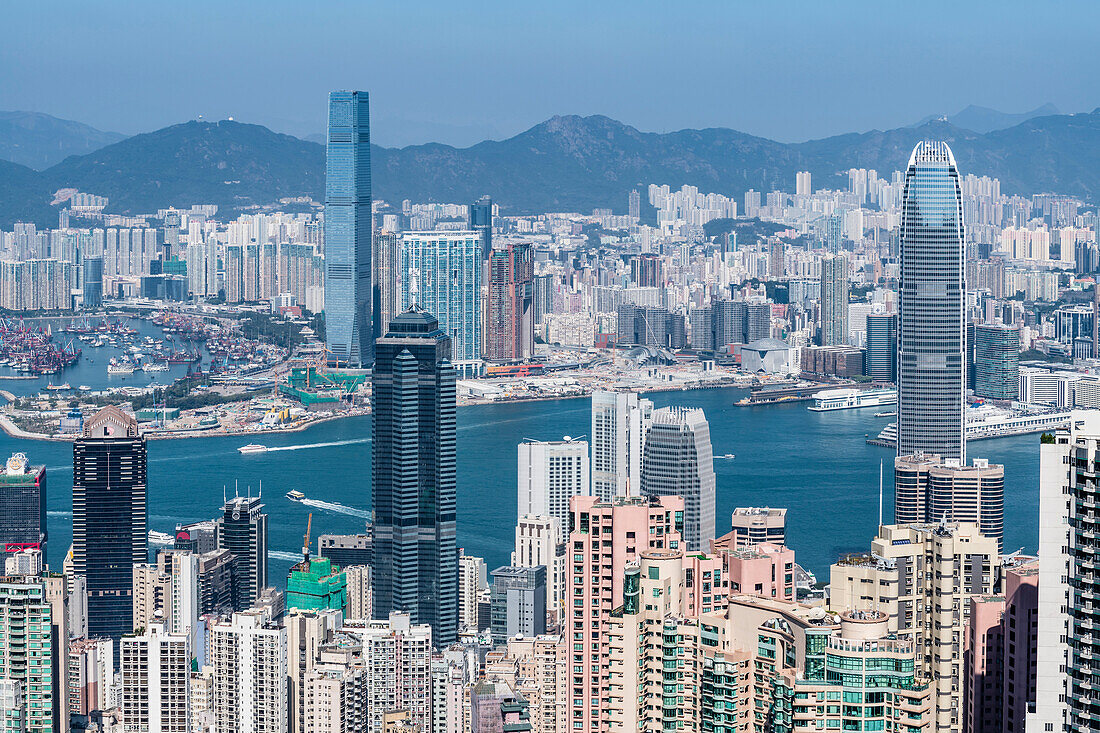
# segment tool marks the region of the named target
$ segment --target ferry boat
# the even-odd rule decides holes
[[[286,498],[292,501],[301,502],[305,497],[304,493],[296,490],[292,490],[285,494]]]
[[[238,448],[238,451],[243,454],[260,453],[269,451],[266,446],[258,444],[249,444]]]
[[[812,411],[829,411],[887,405],[893,405],[897,403],[897,391],[893,389],[876,389],[868,390],[846,389],[819,391],[814,397],[814,404],[807,408]]]
[[[157,362],[152,362],[142,366],[142,370],[145,372],[164,372],[169,370],[167,363]]]
[[[71,385],[67,382],[59,385],[50,384],[46,385],[46,389],[52,391],[66,391],[71,389]]]
[[[174,544],[175,538],[172,534],[152,530],[148,532],[148,540],[150,544],[158,546],[168,546]]]
[[[107,365],[107,375],[129,375],[134,373],[134,367],[132,363],[124,362],[113,361]]]

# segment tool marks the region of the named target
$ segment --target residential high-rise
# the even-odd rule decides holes
[[[522,515],[518,520],[515,532],[515,548],[511,557],[511,565],[515,567],[533,567],[541,565],[546,567],[545,607],[548,612],[555,616],[563,610],[562,605],[564,603],[566,550],[559,519],[545,515]]]
[[[592,487],[588,441],[564,437],[562,441],[546,441],[526,440],[518,445],[518,473],[517,516],[542,515],[556,518],[561,529],[560,541],[564,541],[568,530],[569,510],[569,501],[572,496],[590,494]]]
[[[92,637],[108,637],[116,641],[124,634],[132,631],[133,565],[145,562],[147,553],[146,442],[133,415],[110,404],[85,421],[82,436],[74,443],[73,516],[73,575],[85,577],[87,589],[88,634]]]
[[[606,501],[594,496],[573,497],[571,504],[572,519],[568,545],[569,561],[566,586],[571,589],[572,613],[565,629],[574,640],[569,665],[574,671],[568,709],[572,711],[571,729],[597,730],[604,719],[612,676],[609,666],[609,638],[607,633],[612,611],[624,603],[624,581],[627,564],[636,561],[646,550],[680,550],[684,501],[678,497],[649,498],[635,495],[629,497],[618,496]]]
[[[376,361],[372,379],[373,395],[372,449],[374,529],[374,603],[376,615],[388,616],[393,611],[407,611],[414,623],[431,625],[440,646],[452,643],[457,639],[458,593],[458,553],[455,539],[456,379],[451,360],[451,341],[434,316],[422,310],[410,310],[392,320],[387,335],[376,342]]]
[[[212,704],[216,733],[285,733],[288,729],[288,700],[287,629],[272,622],[265,612],[257,610],[233,613],[232,619],[215,624],[209,631],[209,644],[213,677]]]
[[[479,621],[479,603],[484,593],[488,591],[488,581],[487,566],[483,558],[469,555],[460,550],[458,578],[459,597],[458,606],[458,626],[462,630],[482,631]]]
[[[1000,555],[996,539],[983,536],[976,524],[946,522],[934,524],[883,525],[871,545],[870,554],[850,556],[831,566],[829,606],[835,612],[868,608],[885,613],[889,632],[923,650],[917,657],[917,672],[932,683],[935,712],[931,730],[941,733],[961,732],[965,715],[960,677],[964,663],[964,638],[969,621],[970,597],[991,594],[1000,573]]]
[[[71,716],[89,716],[93,710],[106,710],[111,707],[112,688],[114,687],[115,659],[113,644],[110,639],[94,639],[78,638],[70,643],[68,658],[68,711]]]
[[[343,630],[358,637],[362,645],[363,666],[368,670],[366,695],[369,705],[368,733],[387,733],[383,722],[386,711],[407,710],[412,721],[423,731],[428,731],[431,720],[432,698],[432,665],[433,627],[425,624],[412,624],[408,614],[393,612],[386,619],[345,624]]]
[[[820,295],[821,345],[825,346],[844,345],[848,343],[848,321],[849,287],[847,268],[847,257],[839,254],[822,258],[821,263]]]
[[[324,224],[325,270],[325,329],[329,358],[340,365],[368,368],[373,361],[371,307],[372,295],[371,280],[372,199],[368,93],[363,91],[334,91],[329,94],[329,111]]]
[[[1019,365],[1020,343],[1019,328],[1001,325],[976,325],[975,330],[975,375],[974,392],[976,396],[997,400],[1017,400],[1019,395]]]
[[[914,456],[900,456],[895,459],[895,520],[897,524],[947,522],[970,522],[978,525],[983,535],[996,540],[999,548],[1003,540],[1004,518],[1004,465],[990,464],[987,460],[974,458],[971,466],[965,466],[955,459],[944,460],[938,455],[919,454]]]
[[[865,372],[875,383],[895,383],[897,376],[897,314],[871,313],[867,315],[867,338],[865,362]]]
[[[840,253],[843,249],[843,229],[844,219],[842,212],[832,214],[825,219],[825,247],[829,254],[834,255]]]
[[[0,547],[7,554],[29,548],[39,548],[45,556],[47,535],[46,506],[47,499],[45,466],[30,466],[25,453],[15,453],[8,459],[0,476]]]
[[[965,389],[965,343],[964,310],[965,303],[964,230],[959,176],[951,150],[945,143],[924,141],[915,146],[905,173],[901,217],[901,259],[898,332],[898,389],[897,450],[900,457],[922,452],[965,461],[964,415],[963,404]]]
[[[1100,548],[1100,521],[1095,508],[1100,501],[1097,464],[1100,459],[1100,410],[1072,411],[1068,427],[1042,440],[1040,448],[1039,556],[1035,709],[1026,716],[1025,730],[1061,732],[1095,730],[1097,715],[1092,685],[1100,671],[1100,660],[1091,651],[1100,645],[1100,633],[1095,620],[1100,603],[1100,582],[1094,567]]]
[[[288,612],[283,621],[287,636],[288,685],[290,733],[306,733],[313,730],[307,715],[308,700],[307,679],[319,662],[323,647],[332,642],[336,631],[342,620],[338,610],[305,610],[295,609]]]
[[[384,336],[387,326],[399,312],[400,282],[399,238],[397,234],[388,232],[379,232],[373,236],[372,269],[372,290],[373,294],[372,315],[372,338],[376,339]]]
[[[529,358],[533,351],[533,326],[531,318],[533,264],[532,249],[530,243],[509,243],[495,245],[490,252],[487,312],[487,317],[484,324],[486,349],[484,355],[489,361],[513,361]]]
[[[426,232],[406,232],[402,237],[400,257],[401,292],[399,306],[402,311],[415,307],[422,309],[437,319],[439,328],[450,338],[449,359],[459,371],[475,370],[482,356],[481,347],[483,325],[480,247],[479,233],[474,231],[430,231]]]
[[[640,194],[637,189],[633,189],[628,196],[628,216],[636,220],[640,218],[641,206],[641,199]]]
[[[637,494],[639,489],[642,451],[653,413],[653,403],[632,392],[593,391],[592,396],[591,460],[592,494],[606,501],[615,496],[624,496],[629,492]]]
[[[755,507],[737,507],[731,517],[731,530],[734,535],[734,547],[739,548],[748,547],[764,543],[779,545],[785,545],[785,521],[787,510],[783,508]]]
[[[546,632],[547,609],[546,605],[547,567],[542,565],[523,567],[503,566],[492,571],[491,608],[491,628],[493,643],[499,645],[504,644],[508,639],[517,635],[528,637],[538,636]]]
[[[796,173],[796,195],[803,196],[808,196],[812,194],[811,180],[811,173],[808,171],[800,171]]]
[[[185,634],[171,634],[162,621],[155,621],[142,633],[123,637],[120,642],[121,712],[125,731],[156,731],[164,733],[189,733],[191,720],[189,691],[192,654],[189,637]]]
[[[227,550],[233,555],[233,610],[243,611],[249,608],[268,584],[268,515],[262,511],[264,507],[259,496],[236,496],[225,501],[222,516],[216,519],[216,548]]]
[[[67,670],[67,635],[60,639],[54,630],[57,620],[44,583],[38,577],[0,577],[0,679],[18,684],[21,688],[21,699],[8,699],[4,723],[13,719],[20,720],[24,727],[13,727],[15,731],[34,731],[44,733],[59,733],[68,729],[68,712],[64,700],[67,691],[62,673]]]
[[[771,337],[771,314],[772,304],[768,302],[752,302],[745,305],[745,312],[744,335],[745,343],[751,343],[758,340]]]
[[[350,565],[342,568],[346,578],[347,600],[344,610],[344,617],[354,619],[373,619],[373,585],[370,567],[365,565]]]
[[[684,521],[682,535],[685,549],[690,552],[705,551],[711,539],[715,539],[715,505],[716,483],[708,422],[702,410],[697,408],[668,407],[656,410],[645,441],[640,476],[640,493],[652,497],[682,497],[684,502]]]

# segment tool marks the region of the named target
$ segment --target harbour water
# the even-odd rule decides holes
[[[715,456],[734,454],[734,459],[716,458],[718,533],[728,531],[729,516],[736,506],[788,507],[788,540],[799,562],[826,581],[828,565],[842,553],[867,550],[879,517],[879,461],[884,461],[884,518],[891,520],[892,450],[865,444],[866,434],[876,435],[890,418],[874,418],[875,408],[814,413],[803,404],[735,407],[744,390],[726,388],[649,394],[657,407],[673,404],[703,408],[709,421]],[[244,437],[217,437],[149,442],[149,529],[171,533],[177,524],[211,518],[218,512],[224,493],[262,491],[269,520],[270,582],[282,587],[288,568],[299,554],[308,512],[314,512],[313,537],[321,533],[361,532],[370,507],[370,415],[318,424],[301,433],[264,436],[262,442],[279,450],[242,456],[236,448],[251,441]],[[458,541],[468,554],[485,557],[490,569],[507,563],[513,544],[516,503],[516,444],[523,438],[548,439],[586,435],[590,428],[590,399],[469,406],[458,408]],[[1005,551],[1036,548],[1038,497],[1038,434],[970,443],[970,454],[1006,465]],[[71,444],[22,440],[0,435],[0,459],[16,451],[26,452],[31,462],[48,466],[49,562],[58,569],[71,540],[72,449]],[[305,503],[294,503],[283,496],[293,488],[309,497]]]

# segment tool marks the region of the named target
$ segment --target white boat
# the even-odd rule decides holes
[[[812,411],[828,411],[888,405],[893,405],[897,403],[897,391],[893,389],[875,389],[869,390],[847,389],[838,389],[819,392],[814,395],[814,403],[808,409]]]
[[[133,374],[134,370],[133,364],[125,362],[115,362],[113,361],[107,365],[107,374],[110,375],[114,374],[121,375],[126,375]]]
[[[153,363],[149,363],[142,366],[142,370],[145,372],[164,372],[169,370],[168,365],[164,363],[154,362]]]
[[[301,502],[305,497],[304,493],[296,490],[292,490],[287,492],[285,496],[290,500],[298,502]]]
[[[735,454],[729,453],[717,457],[724,459],[731,460],[735,458]]]
[[[238,448],[238,451],[243,454],[260,453],[269,451],[266,446],[257,444],[250,444]]]
[[[148,532],[148,540],[149,544],[159,546],[168,546],[174,544],[175,539],[172,534],[152,530]]]

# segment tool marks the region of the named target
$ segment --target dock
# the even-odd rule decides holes
[[[750,396],[736,403],[740,406],[751,406],[791,402],[803,402],[812,400],[817,393],[825,390],[836,389],[837,385],[833,384],[814,384],[808,385],[778,388],[763,388],[751,391]]]

